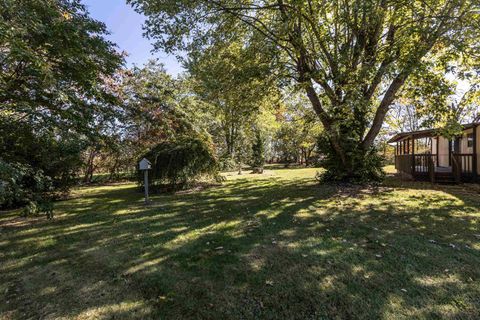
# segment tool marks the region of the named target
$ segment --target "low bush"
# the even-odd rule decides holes
[[[76,136],[67,132],[55,132],[36,130],[27,123],[16,122],[0,117],[0,209],[18,207],[28,205],[32,208],[38,208],[26,211],[37,213],[42,212],[43,204],[50,202],[55,198],[66,194],[76,182],[76,173],[81,165],[80,152],[82,147],[81,142]]]

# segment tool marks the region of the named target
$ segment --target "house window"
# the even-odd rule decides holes
[[[467,135],[467,147],[471,148],[472,147],[473,147],[474,138],[473,133],[471,133]]]

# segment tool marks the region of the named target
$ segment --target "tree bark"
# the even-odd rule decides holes
[[[306,92],[314,110],[319,117],[325,129],[329,135],[329,139],[331,143],[333,148],[341,160],[343,165],[347,166],[347,161],[345,153],[339,141],[338,137],[338,133],[334,131],[331,120],[323,109],[322,104],[311,82],[312,81],[308,81],[306,88]]]
[[[374,141],[378,134],[384,122],[385,117],[391,105],[395,98],[398,91],[403,85],[408,76],[409,73],[404,71],[397,76],[393,81],[389,87],[376,111],[374,119],[372,125],[369,130],[367,134],[361,144],[362,148],[366,150],[372,146]]]

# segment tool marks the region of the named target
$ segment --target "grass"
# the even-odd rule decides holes
[[[477,319],[480,315],[480,190],[478,186],[433,186],[429,184],[400,182],[391,177],[380,188],[338,187],[317,184],[314,179],[315,169],[277,169],[258,175],[228,173],[226,182],[220,186],[199,191],[152,197],[153,204],[145,208],[141,194],[135,185],[130,183],[76,189],[72,199],[57,204],[55,221],[36,219],[24,221],[13,212],[0,212],[0,319],[135,319],[346,319],[350,318],[369,319]]]

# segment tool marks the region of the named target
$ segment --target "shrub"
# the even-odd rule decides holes
[[[14,122],[0,117],[0,209],[22,206],[32,202],[39,203],[47,202],[56,196],[66,193],[75,182],[75,175],[81,163],[80,158],[81,143],[73,134],[36,130],[26,123]]]
[[[162,142],[156,146],[143,156],[152,163],[152,170],[149,171],[149,184],[155,188],[167,184],[175,189],[184,188],[201,177],[209,177],[219,180],[218,169],[218,162],[214,155],[212,143],[206,139],[199,137],[184,137],[175,140]],[[139,179],[143,184],[143,176],[139,171]]]
[[[354,140],[344,142],[344,146],[348,146],[347,156],[349,157],[349,167],[347,168],[343,165],[341,159],[338,158],[326,136],[320,136],[318,142],[318,151],[324,155],[319,164],[326,170],[316,178],[322,182],[351,182],[357,184],[361,184],[373,182],[379,182],[383,180],[385,176],[383,169],[384,161],[383,157],[379,154],[375,148],[364,150],[357,146]]]
[[[25,205],[22,211],[22,216],[28,216],[42,213],[46,213],[48,218],[53,218],[53,209],[52,198],[53,184],[51,178],[43,174],[42,170],[35,170],[31,167],[27,165],[18,163],[12,164],[6,162],[0,159],[0,208],[8,208]]]
[[[231,155],[225,154],[221,156],[219,160],[219,170],[224,171],[233,171],[237,169],[238,167],[238,165],[235,160]]]

